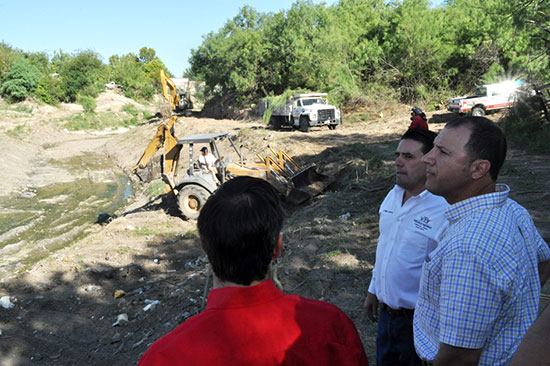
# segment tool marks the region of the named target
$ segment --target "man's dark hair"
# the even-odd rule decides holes
[[[494,182],[497,180],[498,174],[505,160],[507,149],[506,137],[498,126],[494,122],[484,117],[466,116],[457,118],[447,123],[446,128],[457,128],[463,126],[469,128],[470,132],[469,139],[465,146],[465,149],[469,155],[471,161],[478,159],[488,160],[491,165],[489,173]]]
[[[243,176],[234,178],[223,184],[208,200],[200,212],[198,220],[198,227],[201,241],[214,272],[219,279],[247,286],[253,281],[265,279],[283,224],[283,213],[278,192],[267,181],[257,178]]]
[[[435,132],[427,130],[423,128],[410,128],[401,136],[401,140],[405,139],[409,139],[417,141],[421,143],[422,145],[421,151],[425,154],[430,151],[433,147],[433,141],[437,135]]]

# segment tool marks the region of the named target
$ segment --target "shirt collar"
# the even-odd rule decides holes
[[[469,198],[458,202],[448,207],[445,213],[447,218],[451,223],[455,222],[471,212],[483,209],[490,209],[500,207],[505,203],[509,195],[510,189],[506,184],[497,184],[494,192]]]
[[[420,194],[413,196],[410,197],[410,199],[419,199],[425,196],[430,194],[430,192],[426,189],[424,189]],[[404,192],[405,192],[405,189],[400,186],[396,184],[395,185],[396,193],[402,197]]]
[[[255,286],[239,287],[225,287],[211,290],[208,296],[207,309],[224,308],[236,308],[252,306],[272,301],[285,295],[275,286],[271,279],[269,279]]]

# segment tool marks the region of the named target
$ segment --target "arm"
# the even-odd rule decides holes
[[[370,292],[368,292],[363,305],[366,311],[367,316],[371,321],[376,322],[378,319],[378,301],[377,296]]]
[[[550,305],[546,309],[542,314],[535,322],[528,331],[526,335],[512,359],[510,366],[524,366],[522,365],[539,366],[550,364]]]
[[[473,366],[478,365],[479,360],[483,349],[472,349],[456,347],[444,343],[440,343],[439,351],[434,360],[434,366],[467,366],[471,365]]]

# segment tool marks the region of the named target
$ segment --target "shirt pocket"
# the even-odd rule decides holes
[[[398,244],[397,256],[404,262],[416,266],[421,267],[427,255],[429,241],[430,239],[420,231],[415,228],[412,222],[410,224],[406,225],[401,236],[401,240]]]

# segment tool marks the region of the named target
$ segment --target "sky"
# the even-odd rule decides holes
[[[131,52],[137,54],[142,47],[152,48],[175,77],[181,77],[189,65],[188,60],[191,54],[191,49],[197,49],[203,41],[203,37],[212,31],[216,32],[230,19],[237,15],[244,5],[248,5],[260,12],[276,12],[289,9],[296,0],[177,0],[161,2],[146,0],[87,0],[0,0],[0,40],[15,48],[29,52],[47,52],[50,57],[58,50],[72,54],[82,50],[91,50],[97,52],[106,64],[111,55],[124,55]],[[314,3],[335,4],[335,0],[314,0]],[[432,0],[433,4],[439,4],[444,0]]]

